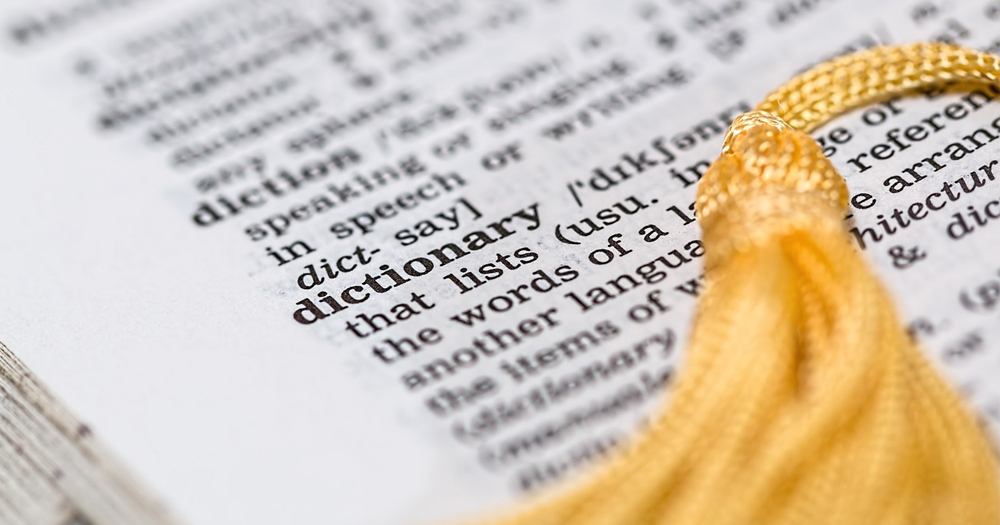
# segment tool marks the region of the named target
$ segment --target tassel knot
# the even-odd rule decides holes
[[[708,255],[705,265],[712,268],[718,259],[733,250],[743,250],[774,235],[786,235],[792,232],[833,226],[839,231],[838,220],[846,213],[848,193],[846,183],[809,135],[794,129],[778,117],[760,112],[751,112],[738,117],[732,124],[725,138],[722,154],[704,174],[698,188],[696,206]]]

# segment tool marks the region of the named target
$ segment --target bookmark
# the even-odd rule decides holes
[[[929,363],[902,327],[890,296],[848,238],[843,224],[848,196],[846,184],[808,132],[843,112],[921,88],[947,84],[997,84],[1000,58],[947,44],[917,44],[873,49],[826,62],[788,82],[731,125],[720,156],[701,179],[696,204],[706,252],[705,288],[699,299],[694,328],[681,373],[665,409],[641,435],[585,481],[533,507],[487,523],[499,525],[723,525],[1000,524],[1000,491],[997,461],[990,442],[959,396]]]

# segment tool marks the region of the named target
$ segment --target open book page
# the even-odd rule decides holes
[[[829,57],[885,43],[938,39],[983,49],[1000,49],[1000,1],[731,0],[285,1],[5,1],[0,20],[0,337],[182,521],[194,523],[433,523],[495,510],[572,479],[632,435],[664,403],[669,385],[683,367],[683,352],[699,287],[702,248],[692,206],[697,181],[717,153],[729,122],[795,73]],[[968,94],[924,93],[852,113],[815,132],[853,192],[846,228],[899,300],[902,315],[931,356],[993,426],[1000,420],[1000,246],[999,92],[983,89]]]

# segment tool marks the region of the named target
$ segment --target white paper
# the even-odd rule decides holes
[[[727,122],[795,73],[828,57],[882,43],[943,39],[986,50],[1000,47],[1000,3],[980,0],[941,2],[556,1],[320,2],[74,1],[5,1],[0,17],[0,336],[181,519],[193,523],[432,523],[489,512],[568,479],[635,430],[664,399],[661,376],[678,372],[695,299],[678,288],[700,275],[696,224],[688,224],[697,170],[717,155]],[[1000,411],[999,357],[1000,227],[993,218],[967,231],[953,225],[972,207],[987,219],[1000,185],[979,168],[1000,159],[987,134],[1000,135],[997,104],[955,94],[932,99],[919,96],[853,113],[819,130],[855,196],[870,193],[876,204],[855,214],[848,227],[879,229],[878,218],[909,207],[976,170],[985,184],[865,249],[931,355],[994,426]],[[983,146],[894,194],[883,182],[981,127]],[[423,349],[400,358],[384,339],[416,341],[426,329]],[[888,138],[921,125],[929,136],[899,150]],[[292,317],[307,299],[326,316],[306,326]],[[372,330],[358,315],[393,317],[394,324],[367,337],[356,336]],[[487,320],[470,327],[449,318],[483,305]],[[442,395],[435,411],[427,401],[444,389],[468,393],[457,409]],[[451,262],[430,252],[450,242],[468,253]],[[870,160],[878,143],[895,149],[892,158]],[[915,248],[927,256],[908,267],[905,255]],[[599,286],[616,297],[593,307]],[[571,377],[585,384],[570,394],[560,390]],[[945,115],[950,103],[966,108],[961,119]],[[669,235],[646,243],[650,224]],[[241,209],[233,215],[219,195]]]

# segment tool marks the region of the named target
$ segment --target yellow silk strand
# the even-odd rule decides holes
[[[866,51],[825,63],[788,82],[729,128],[722,154],[705,174],[698,189],[697,207],[706,253],[706,287],[699,301],[694,329],[681,374],[664,412],[634,441],[588,479],[541,504],[489,523],[500,525],[709,525],[1000,524],[1000,490],[996,460],[988,440],[960,399],[931,366],[900,325],[891,299],[846,235],[842,223],[848,196],[846,185],[814,140],[804,133],[851,108],[947,81],[997,83],[999,58],[945,44],[919,44]]]

